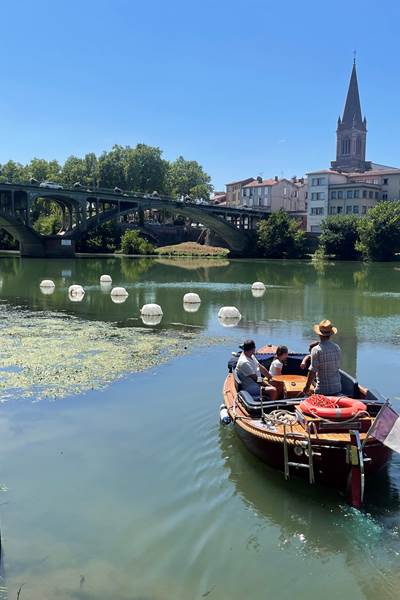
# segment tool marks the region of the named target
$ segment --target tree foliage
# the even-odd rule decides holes
[[[294,219],[288,216],[286,212],[282,210],[271,214],[268,219],[263,220],[258,223],[257,230],[257,246],[261,256],[268,258],[299,258],[303,257],[306,251],[306,235],[304,231],[300,229],[299,223]]]
[[[198,198],[208,200],[213,188],[211,184],[211,178],[203,169],[197,161],[187,161],[180,155],[175,161],[169,164],[167,175],[167,187],[170,194],[174,196],[185,196],[189,195],[193,198]]]
[[[195,198],[208,199],[212,188],[209,176],[197,161],[189,161],[180,156],[177,160],[170,162],[164,159],[160,148],[138,143],[135,147],[115,145],[109,151],[105,151],[98,157],[93,153],[88,153],[83,158],[70,155],[61,166],[58,161],[35,158],[25,165],[11,160],[0,166],[0,182],[27,183],[32,177],[40,182],[47,180],[70,186],[78,182],[90,188],[111,188],[118,187],[125,190],[149,193],[156,191],[160,194],[189,195]]]
[[[364,259],[377,260],[390,260],[394,258],[395,254],[400,252],[400,201],[387,201],[379,203],[368,211],[367,215],[358,221],[358,228],[359,241],[356,242],[356,248],[362,255]]]
[[[357,217],[350,215],[336,215],[327,217],[322,223],[322,229],[319,241],[319,248],[322,254],[327,255],[334,255],[337,259],[352,260],[358,259],[360,255],[356,247],[356,243],[358,240],[357,224],[359,220]]]
[[[153,245],[146,240],[140,237],[139,232],[132,230],[126,230],[122,236],[121,241],[121,249],[122,253],[127,254],[154,254],[154,249]]]

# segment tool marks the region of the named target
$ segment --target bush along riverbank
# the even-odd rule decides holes
[[[322,223],[322,230],[319,240],[319,246],[315,256],[317,257],[333,256],[337,259],[348,260],[368,260],[379,261],[394,260],[400,252],[400,201],[384,201],[371,208],[366,215],[360,218],[339,215],[326,218]]]

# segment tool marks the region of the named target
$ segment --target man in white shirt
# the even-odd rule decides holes
[[[278,392],[276,388],[263,382],[262,375],[270,382],[272,378],[268,370],[262,365],[259,362],[254,355],[256,347],[254,340],[246,340],[241,347],[243,350],[238,360],[236,368],[236,373],[241,383],[241,388],[255,397],[259,397],[261,391],[265,395],[271,400],[278,400]]]

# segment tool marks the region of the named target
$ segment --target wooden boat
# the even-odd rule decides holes
[[[240,391],[240,383],[234,372],[235,358],[228,363],[229,372],[223,386],[224,404],[237,433],[249,450],[269,465],[283,471],[287,480],[292,475],[305,477],[312,483],[318,483],[335,487],[346,492],[349,503],[359,508],[362,504],[365,478],[383,468],[391,456],[391,450],[368,434],[369,430],[386,400],[378,394],[362,386],[348,373],[341,371],[342,391],[346,397],[360,400],[366,405],[366,411],[352,419],[343,421],[304,414],[299,408],[306,379],[306,375],[300,366],[305,354],[290,353],[279,378],[285,390],[284,398],[273,402],[259,399],[251,399]],[[270,345],[257,350],[256,356],[261,364],[268,368],[277,348]]]

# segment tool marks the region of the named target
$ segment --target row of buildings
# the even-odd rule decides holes
[[[366,160],[367,122],[366,118],[362,116],[355,60],[354,62],[343,114],[338,120],[337,127],[336,160],[332,161],[330,168],[310,172],[303,178],[294,178],[290,179],[275,177],[271,179],[248,178],[226,184],[226,192],[215,194],[214,201],[230,206],[259,207],[275,212],[282,209],[295,216],[302,217],[309,232],[320,233],[322,220],[327,216],[340,214],[362,216],[380,200],[400,200],[400,169],[372,162]]]

